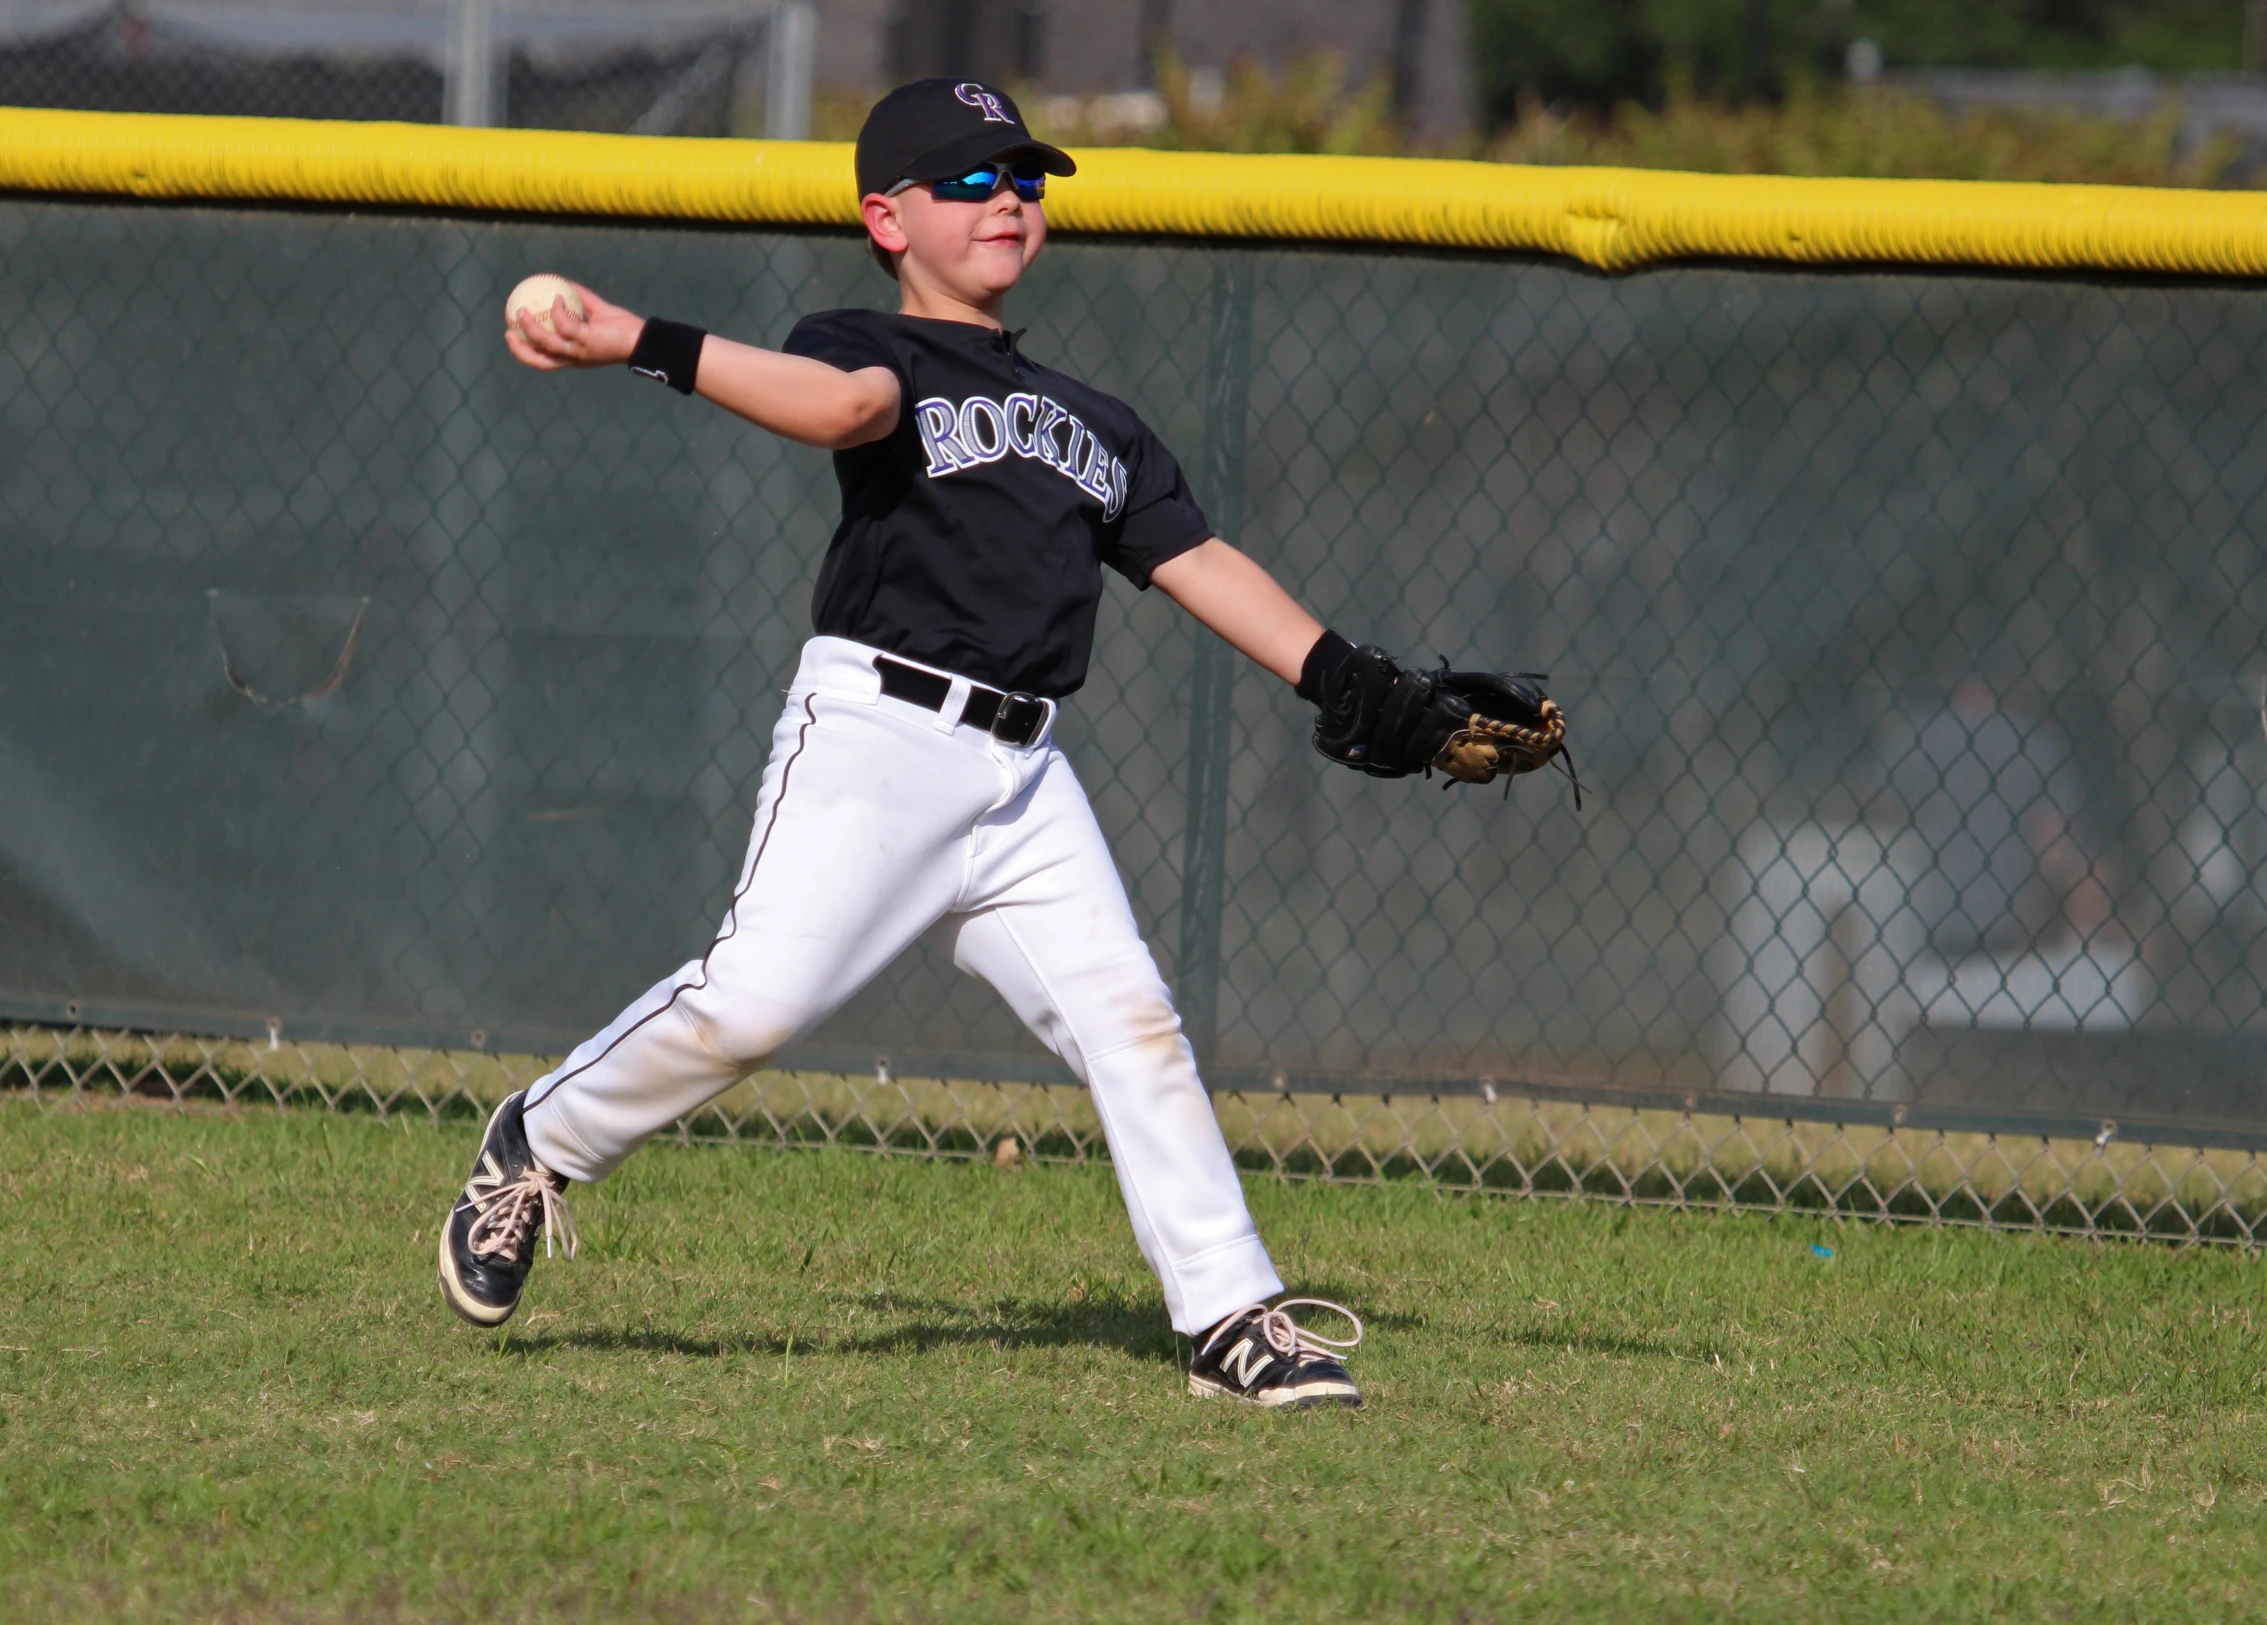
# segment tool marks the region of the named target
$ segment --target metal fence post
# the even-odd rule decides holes
[[[1225,826],[1236,656],[1221,639],[1199,630],[1191,683],[1188,759],[1188,807],[1184,841],[1178,1000],[1185,1031],[1202,1062],[1211,1060],[1217,1035],[1225,889]],[[1206,362],[1204,437],[1198,478],[1200,493],[1217,533],[1233,539],[1242,528],[1252,305],[1252,263],[1248,253],[1228,249],[1215,258]]]
[[[813,77],[817,26],[816,8],[806,0],[781,0],[772,8],[767,34],[767,66],[764,132],[767,139],[805,140],[810,138]]]
[[[454,125],[484,127],[502,124],[491,0],[455,0],[449,15],[449,33],[444,90],[444,121]]]

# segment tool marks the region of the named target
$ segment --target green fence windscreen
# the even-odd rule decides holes
[[[1413,659],[1548,670],[1592,796],[1578,815],[1558,779],[1523,779],[1511,796],[1360,779],[1311,752],[1304,707],[1153,594],[1110,586],[1093,677],[1060,726],[1215,1084],[1245,1088],[1537,1086],[2048,1125],[2111,1116],[2172,1135],[2266,1143],[2267,683],[2267,306],[2253,287],[1698,267],[1611,278],[1549,264],[1456,255],[1058,241],[1016,298],[1029,352],[1130,400],[1177,450],[1211,516],[1335,627]],[[0,1013],[35,1021],[559,1052],[709,938],[742,853],[763,753],[834,514],[828,460],[624,375],[539,377],[501,347],[501,295],[530,270],[562,269],[637,307],[776,343],[803,312],[892,294],[848,236],[12,200],[0,206]],[[846,1006],[795,1058],[819,1066],[1009,1080],[1060,1075],[1002,1005],[920,950]]]

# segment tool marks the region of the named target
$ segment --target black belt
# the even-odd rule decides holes
[[[1023,749],[1035,743],[1046,729],[1050,707],[1047,701],[1025,692],[1007,692],[972,684],[958,722],[984,731],[1003,743]],[[953,679],[900,662],[885,655],[873,659],[883,695],[941,713],[949,697]]]

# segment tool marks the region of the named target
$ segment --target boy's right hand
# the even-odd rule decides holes
[[[644,326],[644,319],[619,306],[611,305],[582,284],[572,283],[583,302],[586,314],[578,318],[562,298],[554,301],[548,326],[532,311],[519,311],[506,331],[506,345],[517,360],[540,371],[596,367],[624,363],[633,352]]]

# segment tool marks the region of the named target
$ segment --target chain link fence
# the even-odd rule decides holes
[[[1217,1092],[1214,1106],[1239,1165],[1260,1175],[1357,1183],[1417,1179],[1466,1193],[2040,1231],[2089,1237],[2257,1246],[2267,1203],[2267,1172],[2252,1151],[2010,1132],[1966,1132],[1841,1121],[1847,1114],[1798,1102],[1744,1116],[1666,1101],[1652,1108],[1573,1078],[1552,1086],[1396,1092],[1382,1081],[1329,1093]],[[0,1082],[56,1106],[297,1107],[432,1121],[478,1122],[506,1092],[532,1084],[553,1062],[544,1058],[375,1046],[335,1046],[24,1026],[0,1029]],[[902,1077],[884,1063],[867,1075],[763,1071],[676,1127],[679,1143],[794,1149],[832,1148],[940,1159],[1082,1163],[1107,1157],[1099,1123],[1081,1087]]]
[[[1062,241],[1018,296],[1029,351],[1130,400],[1180,454],[1209,513],[1334,625],[1406,656],[1551,671],[1592,797],[1578,814],[1554,779],[1495,795],[1360,779],[1310,752],[1303,708],[1152,594],[1108,592],[1092,678],[1060,724],[1243,1157],[1282,1173],[2248,1241],[2263,1211],[2267,820],[2264,308],[2248,285],[1691,266],[1626,277],[1457,253]],[[801,313],[891,292],[846,235],[21,200],[0,202],[0,407],[14,453],[0,468],[0,1014],[13,1020],[0,1075],[39,1099],[141,1094],[467,1112],[584,1036],[712,930],[743,849],[763,752],[834,514],[828,461],[622,375],[544,379],[508,362],[500,296],[527,271],[558,268],[644,308],[775,343]],[[978,1155],[1008,1136],[1041,1157],[1100,1152],[1081,1094],[1010,1015],[924,946],[686,1134]]]

